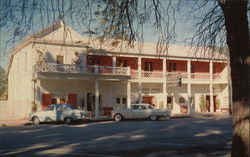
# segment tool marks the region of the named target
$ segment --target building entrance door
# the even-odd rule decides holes
[[[210,96],[206,96],[206,109],[209,113],[210,111]]]
[[[173,109],[173,97],[171,96],[172,97],[168,96],[167,99],[167,108],[171,113]]]
[[[216,112],[216,106],[217,108],[216,100],[216,96],[213,96],[213,100],[214,104],[213,103],[214,107],[213,105],[214,109],[214,112]]]
[[[153,102],[153,96],[143,96],[143,103],[151,104],[152,106],[156,107],[156,103]]]

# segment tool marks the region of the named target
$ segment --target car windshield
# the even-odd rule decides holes
[[[154,109],[154,107],[150,105],[147,107],[150,109]]]
[[[142,105],[141,105],[137,108],[140,110],[146,109],[146,106]]]
[[[49,107],[48,105],[47,111],[51,111],[54,110],[54,105],[50,105]]]
[[[61,111],[66,110],[67,106],[66,104],[61,104],[57,106],[57,111]]]
[[[69,108],[73,110],[73,109],[77,109],[75,106],[71,105],[69,105]]]
[[[132,108],[130,109],[135,109],[133,110],[138,109],[139,106],[138,105],[134,105],[130,107]]]

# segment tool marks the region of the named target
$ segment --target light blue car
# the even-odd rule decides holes
[[[72,105],[70,104],[53,104],[48,106],[47,110],[43,111],[39,111],[30,113],[29,116],[29,120],[34,122],[32,123],[36,125],[40,124],[40,122],[56,122],[63,121],[67,124],[68,124],[75,120],[83,120],[85,116],[87,113],[86,111],[78,109]]]

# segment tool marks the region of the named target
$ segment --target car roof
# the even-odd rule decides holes
[[[141,105],[145,106],[149,106],[151,104],[141,103],[139,104],[133,104],[131,105],[137,106]]]
[[[68,105],[72,105],[70,104],[52,104],[51,105],[55,106]]]

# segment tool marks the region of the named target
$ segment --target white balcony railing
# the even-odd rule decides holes
[[[131,70],[131,78],[136,79],[140,78],[138,77],[139,75],[138,70]]]
[[[213,74],[213,80],[227,80],[228,79],[227,75],[217,74]]]
[[[59,64],[48,63],[44,64],[36,64],[34,68],[35,72],[59,73],[90,74],[95,74],[112,75],[131,76],[132,79],[139,79],[139,74],[138,70],[130,70],[130,67],[123,67],[101,66],[87,66],[72,64]],[[163,79],[164,77],[164,72],[162,71],[141,71],[141,78],[144,79]],[[172,82],[176,81],[178,77],[181,77],[183,81],[184,80],[188,80],[188,73],[178,72],[167,72],[165,77],[166,77],[167,82]],[[210,74],[208,73],[190,73],[190,77],[191,81],[206,81],[210,80]],[[227,80],[227,76],[225,75],[217,74],[213,74],[212,78],[216,81]]]
[[[204,73],[192,73],[190,74],[191,76],[191,80],[209,80],[210,78],[210,74]]]
[[[48,63],[44,64],[36,64],[35,69],[36,72],[40,72],[57,73],[66,73],[85,74],[96,74],[113,75],[130,75],[130,68],[128,67],[119,67],[101,66],[85,66],[73,64],[57,64]]]
[[[142,78],[163,78],[163,72],[161,71],[142,71]]]

